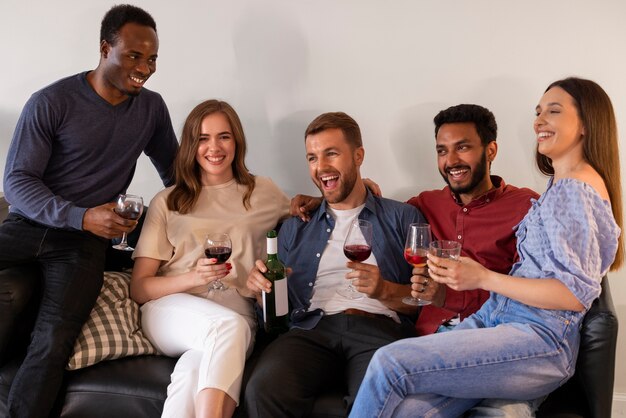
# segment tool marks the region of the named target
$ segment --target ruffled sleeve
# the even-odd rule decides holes
[[[562,179],[553,185],[547,192],[540,211],[546,239],[545,256],[541,267],[545,277],[551,277],[562,281],[585,307],[589,308],[594,299],[599,296],[601,279],[607,272],[615,257],[620,230],[614,220],[610,205],[607,201],[603,200],[592,187],[585,183],[574,179]]]

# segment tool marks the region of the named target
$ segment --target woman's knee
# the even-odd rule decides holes
[[[232,314],[226,315],[221,319],[224,332],[228,334],[231,338],[236,339],[244,343],[245,346],[247,347],[250,342],[252,338],[252,331],[246,319],[241,315],[233,311]]]
[[[374,354],[369,364],[368,369],[374,372],[384,371],[389,369],[391,360],[393,356],[390,351],[387,345],[378,349]]]

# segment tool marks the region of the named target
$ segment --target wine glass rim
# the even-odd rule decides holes
[[[430,244],[431,247],[439,248],[440,247],[444,249],[448,249],[461,247],[461,243],[457,241],[453,240],[433,240]]]
[[[230,237],[228,233],[214,232],[210,232],[205,235],[205,239],[219,240],[223,240],[226,239],[230,240]]]

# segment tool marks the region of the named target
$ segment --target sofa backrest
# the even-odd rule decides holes
[[[7,217],[9,205],[5,198],[3,193],[0,192],[0,222],[4,220]]]

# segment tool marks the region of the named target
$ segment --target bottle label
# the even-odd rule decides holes
[[[283,316],[288,314],[288,294],[287,279],[285,278],[280,280],[276,280],[273,285],[274,290],[275,294],[276,312],[276,316]]]
[[[277,238],[267,238],[267,254],[277,254]]]

